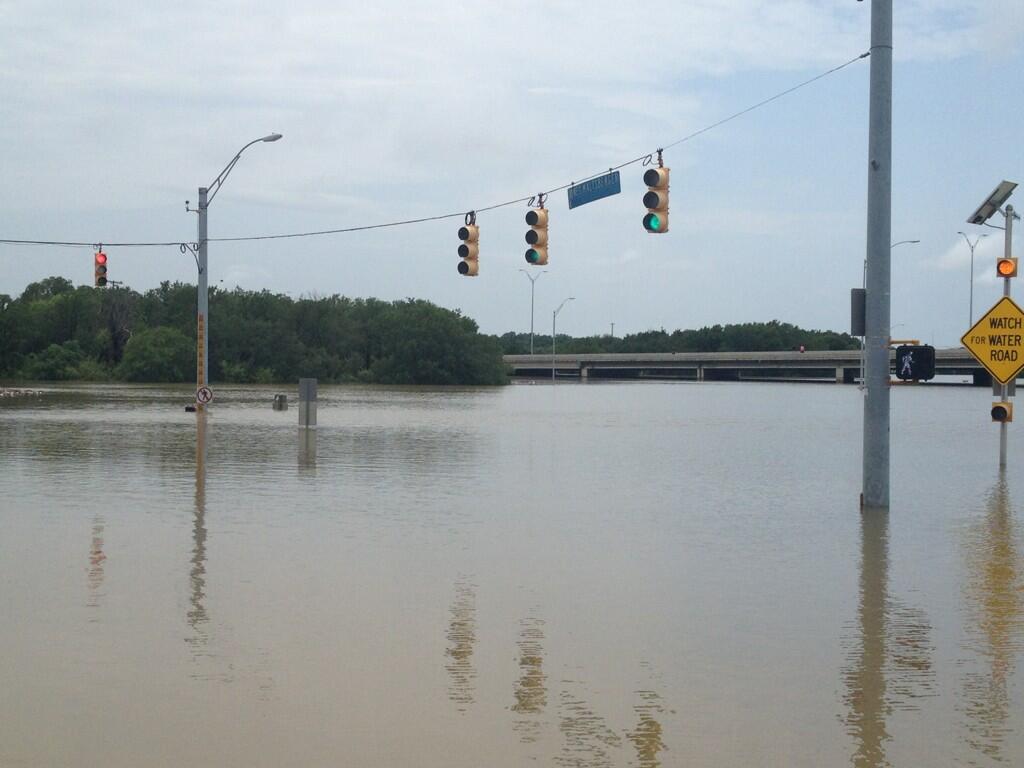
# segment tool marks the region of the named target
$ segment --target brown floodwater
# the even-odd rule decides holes
[[[859,510],[862,395],[855,387],[707,382],[437,389],[321,387],[317,430],[298,430],[296,409],[272,411],[273,387],[220,387],[208,417],[184,413],[188,387],[48,386],[39,396],[0,398],[0,766],[524,766],[754,766],[1024,765],[1024,442],[1010,424],[1010,467],[998,473],[998,430],[988,421],[989,392],[970,388],[901,388],[893,391],[891,513],[862,517]]]

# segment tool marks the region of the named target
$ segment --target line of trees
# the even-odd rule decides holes
[[[295,299],[266,291],[210,289],[210,381],[256,383],[289,382],[308,375],[327,383],[356,382],[395,384],[500,384],[507,380],[501,354],[527,354],[530,349],[530,334],[509,332],[500,337],[481,335],[474,320],[422,300],[385,301],[334,296]],[[30,380],[120,380],[136,382],[184,382],[196,379],[196,286],[168,281],[142,294],[123,287],[76,287],[63,277],[51,277],[29,285],[18,299],[0,294],[0,378]],[[847,334],[804,330],[786,322],[707,326],[698,330],[651,331],[623,336],[557,337],[557,350],[566,353],[695,352],[856,349],[859,341]],[[537,353],[551,349],[551,336],[535,335],[534,344]]]
[[[847,334],[830,331],[806,330],[790,324],[774,320],[766,323],[751,323],[709,326],[697,330],[649,331],[617,337],[605,335],[576,338],[559,334],[556,341],[556,351],[567,354],[606,353],[702,352],[768,351],[798,350],[802,347],[807,350],[846,350],[859,349],[859,340]],[[530,334],[509,332],[500,337],[503,354],[530,354]],[[551,336],[535,334],[534,339],[534,351],[540,354],[551,350]]]
[[[359,382],[397,384],[501,384],[507,379],[497,338],[480,334],[474,320],[422,300],[385,301],[339,297],[294,299],[269,292],[211,290],[210,295],[210,381],[270,383],[310,376],[325,382]],[[196,379],[196,286],[167,282],[142,294],[123,287],[101,289],[73,285],[62,277],[51,277],[29,285],[17,300],[0,294],[0,377],[29,380],[120,380],[138,382],[182,382]]]

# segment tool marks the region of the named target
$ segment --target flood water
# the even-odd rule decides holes
[[[1011,766],[1024,764],[1024,424],[1010,424],[1009,468],[998,472],[998,429],[988,421],[988,390],[946,387],[895,388],[892,413],[892,510],[886,517],[859,515],[862,394],[853,386],[707,383],[518,385],[492,389],[320,388],[319,428],[308,435],[296,428],[297,410],[272,411],[273,388],[222,387],[207,418],[183,412],[190,388],[103,386],[50,388],[41,397],[0,399],[0,766],[580,766]]]

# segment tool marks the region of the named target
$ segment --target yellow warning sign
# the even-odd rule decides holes
[[[966,348],[989,372],[1000,383],[1005,384],[1014,379],[1024,366],[1024,312],[1012,299],[1004,296],[962,336],[961,341]]]

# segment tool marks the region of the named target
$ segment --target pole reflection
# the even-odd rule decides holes
[[[301,473],[316,474],[317,462],[317,430],[299,427],[298,430],[298,467]]]
[[[86,605],[90,608],[98,608],[102,594],[101,589],[104,578],[104,569],[106,556],[103,550],[105,522],[104,517],[96,516],[93,522],[87,579],[89,594]]]
[[[520,636],[518,642],[520,675],[515,685],[514,691],[515,703],[511,708],[519,717],[513,727],[520,734],[521,742],[530,743],[537,741],[541,734],[542,722],[539,716],[543,713],[547,703],[547,677],[543,669],[544,655],[544,621],[536,618],[527,618],[520,621]]]
[[[472,658],[476,641],[476,619],[475,586],[466,579],[462,578],[455,584],[456,590],[455,599],[450,609],[451,618],[447,634],[449,645],[445,652],[448,659],[445,667],[450,677],[449,690],[449,699],[457,705],[459,711],[465,711],[474,701],[476,670]]]
[[[851,762],[859,768],[874,768],[887,765],[886,745],[890,740],[888,718],[894,709],[917,710],[919,699],[935,695],[931,626],[926,614],[918,608],[906,605],[889,595],[889,519],[887,510],[872,510],[861,513],[861,556],[858,619],[851,631],[853,638],[846,643],[850,648],[843,674],[846,690],[844,701],[848,710],[846,721],[848,731],[857,745]]]
[[[643,690],[635,692],[641,702],[633,706],[639,722],[635,729],[627,735],[637,751],[637,765],[641,768],[660,768],[661,764],[659,753],[667,749],[662,737],[663,729],[659,718],[664,712],[661,698],[658,693],[652,690]]]
[[[1001,474],[986,502],[985,517],[966,530],[965,543],[968,576],[964,590],[968,621],[966,647],[973,655],[978,669],[965,673],[959,708],[965,718],[966,742],[973,749],[995,761],[1004,761],[1005,741],[1013,733],[1008,723],[1012,707],[1008,683],[1015,671],[1017,657],[1024,648],[1024,587],[1017,537],[1006,478]]]
[[[206,629],[208,618],[204,603],[206,586],[206,547],[207,531],[205,523],[206,501],[207,417],[205,413],[199,412],[196,417],[195,489],[193,525],[192,532],[193,547],[190,562],[190,606],[187,612],[187,622],[194,634],[186,641],[192,646],[194,656],[206,645],[208,639]]]

